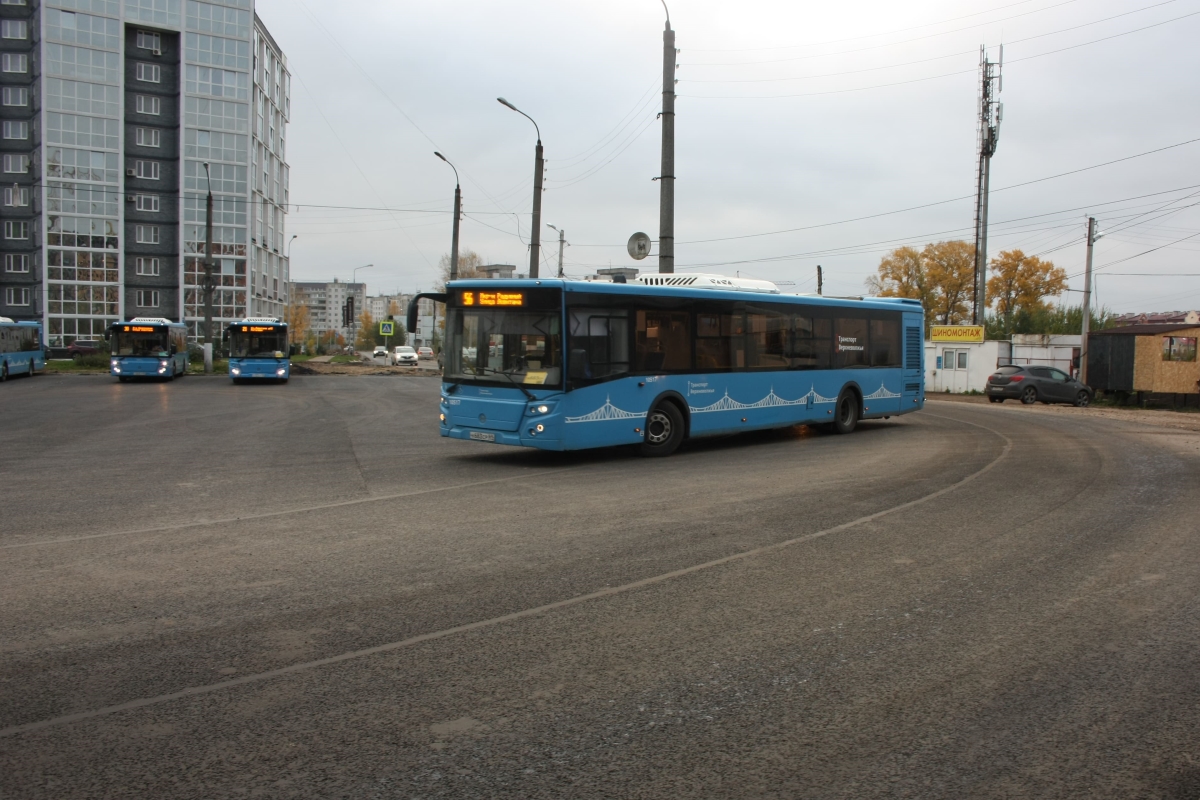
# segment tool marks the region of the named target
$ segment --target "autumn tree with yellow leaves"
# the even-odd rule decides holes
[[[932,324],[960,324],[969,321],[974,287],[974,246],[967,242],[959,240],[927,244],[921,251],[906,246],[893,251],[883,258],[876,274],[868,277],[866,284],[869,291],[881,297],[902,297],[920,300],[924,308],[926,327]]]
[[[995,306],[997,315],[1003,319],[1005,336],[1012,334],[1014,314],[1021,313],[1031,315],[1049,307],[1043,298],[1060,295],[1067,287],[1067,278],[1064,270],[1034,256],[1026,256],[1019,248],[1009,251],[1003,251],[995,258],[990,261],[990,276],[987,282],[988,306]]]

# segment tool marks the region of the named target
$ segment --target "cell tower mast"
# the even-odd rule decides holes
[[[972,316],[973,325],[983,324],[986,310],[986,289],[988,202],[991,158],[997,147],[1000,126],[1003,116],[1003,104],[996,101],[995,96],[1002,91],[1003,46],[1001,45],[998,63],[989,61],[985,46],[981,46],[980,55],[981,89],[979,105],[979,121],[977,183],[977,195],[975,221],[975,252],[974,297]]]

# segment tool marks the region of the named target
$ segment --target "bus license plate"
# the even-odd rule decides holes
[[[469,435],[472,440],[495,442],[495,433],[488,433],[473,431]]]

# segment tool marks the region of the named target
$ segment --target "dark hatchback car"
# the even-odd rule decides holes
[[[1080,407],[1088,406],[1092,397],[1092,390],[1059,369],[1045,366],[1026,366],[1008,365],[999,367],[988,379],[985,392],[992,403],[1001,403],[1008,399],[1019,399],[1023,404],[1044,403],[1070,403]]]

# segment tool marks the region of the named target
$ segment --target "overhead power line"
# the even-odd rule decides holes
[[[867,86],[833,90],[797,93],[766,95],[705,95],[681,94],[677,96],[704,100],[715,99],[752,100],[780,99],[850,93],[930,81],[970,73],[976,73],[977,69],[970,69],[930,76]],[[1010,64],[1039,58],[1119,38],[1166,25],[1198,15],[1200,10],[1167,20],[1120,33],[1041,53],[1008,60]]]

